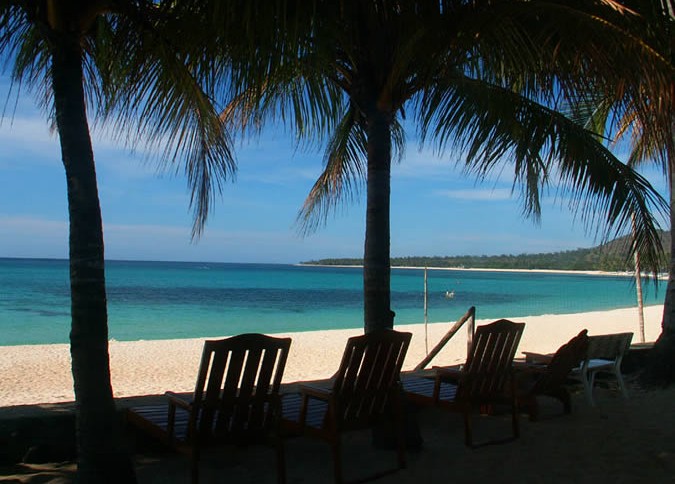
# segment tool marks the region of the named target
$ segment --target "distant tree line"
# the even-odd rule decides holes
[[[622,237],[596,247],[548,253],[511,255],[477,256],[466,255],[462,256],[421,256],[391,257],[391,266],[484,268],[489,269],[538,269],[561,270],[593,270],[613,272],[634,270],[634,260],[630,252],[627,237]],[[333,265],[362,265],[363,260],[358,258],[338,258],[334,259],[324,259],[302,262],[308,264]],[[661,268],[662,272],[667,272],[669,256],[670,232],[660,232],[665,255]]]

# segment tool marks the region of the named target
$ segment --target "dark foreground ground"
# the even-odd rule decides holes
[[[439,483],[513,483],[675,483],[675,390],[643,391],[632,384],[630,399],[624,400],[610,388],[598,390],[596,409],[587,406],[581,393],[574,394],[573,414],[564,416],[557,401],[542,399],[542,419],[531,423],[524,415],[521,421],[521,438],[512,442],[472,449],[463,446],[462,416],[433,409],[420,410],[416,415],[424,442],[421,450],[407,453],[408,468],[382,478],[377,482],[426,484]],[[224,448],[206,452],[201,463],[202,483],[276,483],[275,455],[272,448],[262,446],[242,449]],[[129,441],[135,456],[138,479],[141,484],[189,482],[187,458],[147,442],[142,436],[130,432]],[[328,445],[320,441],[297,437],[286,442],[288,483],[332,483],[332,461]],[[373,449],[370,432],[353,432],[343,439],[345,478],[354,479],[396,466],[394,452]],[[74,463],[67,461],[39,464],[17,464],[0,467],[0,482],[31,483],[70,483],[73,477]],[[510,432],[509,416],[475,417],[476,440],[508,436]],[[58,449],[51,449],[50,455],[58,455]],[[72,444],[65,438],[64,449]]]

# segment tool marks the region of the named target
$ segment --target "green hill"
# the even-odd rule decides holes
[[[621,237],[595,247],[549,253],[511,255],[477,256],[422,256],[392,257],[391,266],[484,268],[495,269],[530,269],[575,270],[623,271],[630,271],[634,270],[633,260],[628,251],[628,237]],[[342,258],[340,259],[324,259],[302,262],[306,264],[335,265],[362,265],[362,258]],[[670,239],[670,232],[661,231],[661,239],[667,256],[662,265],[662,271],[668,271],[667,261],[669,257]]]

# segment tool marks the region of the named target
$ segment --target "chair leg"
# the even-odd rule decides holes
[[[402,469],[406,468],[405,444],[405,439],[402,437],[399,438],[398,447],[398,465],[399,469]]]
[[[558,400],[562,403],[565,414],[570,414],[572,411],[571,396],[569,392],[565,387],[559,387],[554,389],[546,394]]]
[[[519,438],[520,436],[519,425],[519,411],[517,401],[514,400],[512,403],[512,425],[513,433],[515,438]]]
[[[472,444],[472,435],[471,412],[471,407],[464,409],[463,413],[465,430],[465,445],[471,448]]]
[[[277,459],[277,480],[279,484],[285,484],[286,482],[285,452],[283,439],[281,436],[277,435],[275,439]]]
[[[190,465],[191,477],[191,484],[199,484],[199,451],[198,447],[195,447],[192,452],[190,457],[191,461]]]
[[[594,372],[590,372],[590,374],[583,376],[582,381],[584,388],[586,399],[590,406],[595,406],[595,403],[593,397],[594,376]]]
[[[562,390],[564,391],[561,391],[558,397],[562,403],[563,405],[565,415],[566,414],[571,414],[572,410],[571,400],[571,396],[567,390]]]
[[[537,398],[533,395],[528,401],[525,406],[529,415],[529,421],[537,421],[539,417],[539,410]]]
[[[523,394],[518,397],[518,411],[523,411],[527,413],[530,421],[536,421],[538,418],[538,408],[536,395],[530,394]]]
[[[396,399],[397,403],[395,405],[395,412],[396,414],[394,418],[395,424],[397,442],[398,464],[400,469],[406,468],[406,458],[405,454],[406,448],[406,440],[405,436],[406,428],[404,417],[401,408],[401,403],[400,399]]]
[[[333,455],[334,467],[334,474],[335,484],[342,484],[343,482],[342,470],[341,453],[341,437],[339,433],[337,433],[332,440],[331,445]]]
[[[628,398],[628,394],[623,377],[621,373],[620,368],[616,367],[614,369],[614,373],[616,377],[621,393],[624,398]]]

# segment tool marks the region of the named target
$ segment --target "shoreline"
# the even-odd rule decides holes
[[[507,269],[501,268],[468,268],[459,266],[455,267],[419,266],[393,266],[392,264],[391,269],[414,270],[422,270],[426,269],[440,271],[455,271],[478,272],[501,272],[524,273],[538,273],[582,275],[605,276],[634,277],[634,273],[630,272],[601,271],[597,270],[575,270],[553,269],[521,269],[511,268]],[[328,268],[332,267],[339,268],[363,268],[363,265],[333,264],[318,264],[298,263],[293,265],[301,267],[323,267]],[[668,280],[665,278],[659,277],[659,280]],[[649,275],[643,275],[643,277],[649,277]]]
[[[146,395],[161,395],[166,391],[193,392],[204,338],[170,340],[110,341],[109,345],[112,385],[116,398]],[[47,345],[5,346],[0,354],[0,373],[3,377],[3,384],[0,388],[0,407],[49,403],[70,402],[74,400],[69,344]],[[525,351],[551,353],[585,327],[591,335],[630,331],[634,333],[633,343],[639,343],[636,308],[557,315],[549,315],[509,318],[527,324],[518,349],[518,357]],[[280,336],[290,336],[293,340],[283,379],[284,383],[317,380],[330,377],[338,367],[347,338],[362,333],[362,328],[354,329],[342,329],[276,334]],[[428,323],[426,336],[424,323],[396,325],[395,330],[412,332],[413,336],[404,365],[404,371],[412,370],[438,342],[455,322]],[[450,365],[465,362],[467,346],[466,329],[462,328],[429,365]],[[645,333],[647,342],[655,341],[660,334],[663,305],[645,306]],[[486,324],[492,320],[478,319],[475,324]]]

